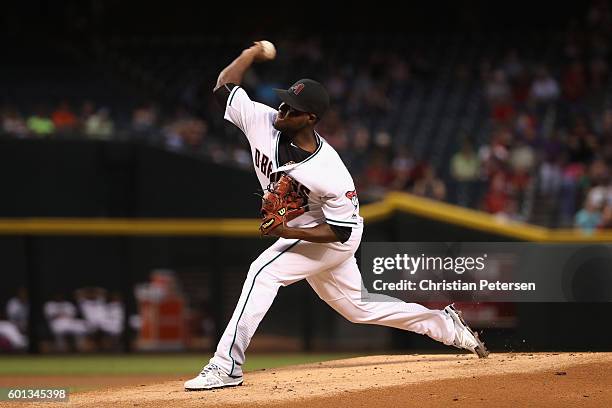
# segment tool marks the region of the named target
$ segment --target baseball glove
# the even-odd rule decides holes
[[[269,184],[262,198],[261,219],[260,230],[263,235],[267,235],[270,231],[279,225],[291,220],[304,213],[303,199],[298,192],[294,190],[291,177],[287,175],[282,175],[278,181]]]

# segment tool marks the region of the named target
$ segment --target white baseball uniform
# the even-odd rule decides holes
[[[70,301],[49,301],[44,304],[44,313],[50,328],[55,336],[74,335],[83,335],[87,333],[87,327],[84,320],[76,318],[77,313],[77,309]]]
[[[3,338],[7,340],[12,348],[17,349],[22,349],[28,346],[28,338],[23,335],[18,329],[16,325],[10,321],[0,320],[0,338]]]
[[[223,369],[231,376],[241,376],[246,350],[255,331],[271,305],[280,287],[305,279],[322,299],[351,322],[383,325],[425,334],[447,345],[453,344],[455,329],[452,319],[441,310],[430,310],[418,304],[402,302],[386,296],[385,301],[369,302],[363,297],[361,276],[354,255],[360,243],[363,229],[363,221],[359,214],[359,205],[352,178],[336,151],[319,135],[315,133],[318,143],[316,151],[300,162],[287,164],[279,163],[279,144],[282,136],[273,126],[277,110],[252,100],[241,87],[235,86],[228,97],[224,117],[243,131],[249,141],[256,174],[263,189],[283,171],[299,183],[298,189],[308,200],[307,211],[287,224],[293,227],[312,227],[324,223],[353,229],[347,242],[315,243],[300,240],[280,238],[251,264],[236,308],[210,361]]]

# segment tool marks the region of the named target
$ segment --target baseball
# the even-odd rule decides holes
[[[275,58],[276,54],[276,49],[274,45],[269,41],[265,40],[263,40],[258,43],[262,46],[263,52],[263,54],[265,58],[271,60]]]

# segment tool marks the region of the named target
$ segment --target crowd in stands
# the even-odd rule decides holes
[[[111,140],[129,137],[137,139],[141,136],[156,142],[159,137],[169,148],[178,150],[189,147],[195,149],[200,146],[207,132],[207,125],[205,121],[185,112],[179,111],[174,116],[163,121],[159,119],[158,112],[154,104],[144,104],[134,109],[129,123],[122,123],[118,126],[109,108],[104,106],[98,107],[91,101],[86,101],[77,106],[72,106],[68,101],[62,101],[56,108],[50,109],[44,106],[38,106],[30,115],[24,115],[14,107],[7,106],[0,112],[1,126],[1,133],[7,136],[23,139],[50,138],[80,138],[92,140]]]
[[[367,200],[380,199],[388,190],[400,190],[481,210],[509,219],[531,221],[538,217],[534,202],[548,203],[546,210],[555,214],[554,220],[535,221],[552,226],[575,226],[587,232],[612,226],[612,110],[609,75],[612,18],[608,2],[594,1],[585,17],[551,39],[547,57],[525,57],[525,44],[509,47],[501,55],[483,56],[475,65],[455,64],[451,74],[455,82],[476,83],[486,110],[486,136],[482,138],[459,129],[453,140],[453,150],[442,165],[433,165],[426,156],[415,154],[410,143],[398,144],[397,128],[382,120],[398,112],[395,95],[412,86],[414,81],[434,81],[439,70],[424,53],[416,52],[406,55],[393,51],[371,50],[368,59],[360,56],[360,65],[326,56],[320,41],[315,39],[283,44],[287,54],[276,65],[312,67],[314,77],[320,72],[332,98],[332,108],[319,125],[319,131],[339,152],[355,176],[360,196]],[[185,85],[178,109],[169,110],[152,101],[134,107],[130,112],[116,112],[92,102],[61,102],[51,109],[41,106],[28,113],[8,104],[0,110],[0,134],[18,138],[46,138],[79,137],[97,140],[138,140],[156,143],[175,151],[201,154],[220,163],[234,163],[248,169],[252,163],[246,144],[230,126],[221,124],[222,111],[215,106],[207,85]],[[256,69],[244,79],[253,99],[270,104],[277,104],[270,88],[290,85],[292,70],[276,68],[269,73]]]

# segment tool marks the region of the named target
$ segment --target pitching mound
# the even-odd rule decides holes
[[[373,407],[413,406],[426,407],[450,406],[457,407],[576,406],[612,406],[612,353],[570,353],[494,354],[484,361],[470,355],[412,355],[372,356],[251,372],[246,374],[244,386],[213,391],[185,392],[182,387],[184,378],[158,383],[102,389],[72,394],[68,406],[83,407],[188,407],[289,405],[293,407],[326,407],[330,406]]]

